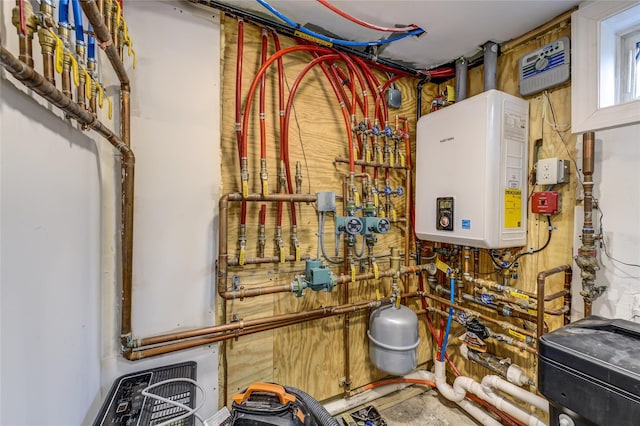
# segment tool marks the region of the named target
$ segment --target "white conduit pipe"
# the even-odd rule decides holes
[[[469,401],[465,400],[465,398],[467,391],[461,386],[455,386],[455,384],[461,385],[462,381],[459,382],[458,379],[466,379],[473,381],[472,379],[460,376],[456,380],[453,387],[446,382],[446,368],[444,362],[435,361],[435,381],[437,389],[444,397],[453,402],[454,402],[469,414],[478,420],[482,424],[486,426],[493,426],[500,425],[500,423],[491,417],[488,413]]]
[[[503,424],[497,421],[487,412],[474,403],[466,399],[465,399],[455,403],[471,416],[484,426],[500,426]]]
[[[325,409],[333,416],[347,411],[361,405],[365,404],[399,390],[412,385],[413,384],[404,384],[400,383],[383,386],[366,391],[349,398],[345,398],[324,404]],[[462,409],[485,426],[501,426],[501,423],[492,418],[492,416],[471,401],[465,400],[464,395],[462,400],[456,402]],[[405,378],[416,379],[435,382],[435,377],[434,373],[424,370],[420,370],[402,377]]]
[[[487,381],[486,387],[468,377],[462,376],[457,377],[452,386],[446,382],[446,368],[444,362],[435,361],[435,381],[438,391],[449,400],[457,403],[463,400],[467,392],[472,393],[510,415],[530,426],[547,426],[543,421],[533,414],[507,401],[495,393],[489,384],[495,382],[492,379]],[[530,403],[534,400],[529,397],[526,397]],[[513,397],[524,396],[519,393]]]
[[[484,376],[482,383],[483,386],[499,390],[508,394],[538,408],[544,412],[549,413],[549,401],[520,387],[506,381],[500,377],[495,375]]]

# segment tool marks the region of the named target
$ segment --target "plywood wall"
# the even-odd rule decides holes
[[[320,400],[343,393],[345,376],[344,314],[239,338],[235,341],[228,341],[221,350],[221,391],[227,387],[226,401],[223,391],[220,396],[228,404],[230,396],[254,381],[270,381],[301,388]],[[348,157],[345,126],[336,97],[322,72],[317,67],[305,77],[296,96],[290,128],[289,148],[292,165],[301,161],[303,176],[302,192],[313,194],[320,191],[332,191],[341,196],[344,177],[349,165],[334,162],[336,157]],[[350,284],[348,300],[340,286],[330,293],[308,291],[300,299],[288,293],[220,303],[218,323],[238,319],[245,320],[366,300],[376,300],[376,290],[383,296],[391,295],[389,278]],[[222,161],[223,193],[240,191],[240,184],[234,110],[237,45],[237,20],[226,17],[224,23]],[[350,314],[349,331],[350,387],[355,388],[384,377],[369,361],[366,333],[369,311]],[[279,131],[278,114],[277,69],[275,64],[267,74],[266,93],[266,123],[270,192],[276,192]],[[242,286],[289,284],[296,274],[304,274],[304,262],[230,268],[229,277],[238,276]],[[252,80],[259,66],[262,34],[260,29],[245,22],[242,90],[243,103]],[[298,207],[298,233],[302,254],[316,255],[318,220],[314,205],[301,203]],[[251,192],[260,192],[259,169],[260,160],[257,95],[248,127],[250,180]],[[417,79],[403,78],[396,83],[402,93],[402,109],[389,111],[391,119],[397,114],[409,117],[412,135],[415,128]],[[387,235],[380,236],[374,253],[388,253],[391,247],[397,247],[404,253],[404,223],[397,223]],[[249,203],[247,210],[247,257],[256,256],[259,203]],[[287,86],[291,87],[298,74],[312,59],[308,52],[288,54],[284,58]],[[231,205],[228,239],[230,256],[237,256],[237,245],[240,205]],[[268,205],[266,227],[266,256],[274,256],[275,205]],[[431,360],[430,340],[421,324],[420,363]],[[287,254],[291,254],[290,243],[290,216],[286,205],[283,221],[283,234]],[[390,177],[392,187],[404,186],[405,170],[391,170]],[[334,252],[333,218],[327,222],[326,239],[327,252]],[[423,102],[428,105],[437,89],[435,83],[423,86]],[[405,218],[405,200],[404,196],[392,198],[399,218]],[[280,36],[283,49],[294,44],[294,40]],[[389,258],[381,258],[379,262],[380,270],[388,268]],[[331,268],[337,275],[346,272],[339,266]],[[269,36],[269,56],[274,52],[273,42]],[[376,73],[383,83],[388,78],[384,73]],[[384,186],[384,171],[380,169],[380,185]],[[340,199],[337,204],[338,213],[342,214],[343,205]],[[415,276],[407,286],[416,290]],[[373,175],[373,168],[365,170]]]
[[[226,343],[221,349],[221,400],[228,404],[230,396],[254,381],[269,381],[302,388],[318,399],[323,400],[343,393],[345,349],[343,338],[345,319],[342,315],[243,337]],[[347,157],[346,136],[341,114],[334,95],[319,69],[309,73],[296,98],[294,116],[290,128],[290,159],[302,162],[303,178],[302,193],[333,191],[340,195],[347,165],[333,162],[336,156]],[[308,291],[302,299],[286,293],[220,303],[218,322],[250,319],[376,298],[376,290],[385,295],[390,294],[389,280],[372,280],[350,286],[348,301],[340,287],[331,293]],[[528,98],[530,106],[530,160],[533,156],[533,140],[544,140],[538,157],[575,158],[575,138],[568,132],[570,116],[570,85],[549,90],[548,96],[555,112],[559,133],[552,126],[551,110],[545,96],[539,95]],[[223,193],[240,191],[240,184],[234,113],[237,22],[228,16],[224,21],[222,164]],[[523,290],[534,291],[538,272],[563,264],[571,264],[573,226],[574,184],[555,187],[562,195],[563,212],[553,217],[553,238],[547,249],[539,254],[522,257],[517,277],[510,284]],[[350,314],[349,331],[349,351],[351,387],[356,388],[385,376],[369,362],[367,334],[368,311]],[[521,56],[556,39],[570,34],[569,24],[565,21],[532,40],[503,52],[499,58],[497,89],[518,96],[517,63]],[[304,262],[230,268],[229,277],[238,276],[242,285],[246,287],[268,284],[287,284],[297,274],[304,273]],[[276,73],[274,66],[267,75],[266,104],[266,126],[268,137],[268,160],[271,192],[275,192],[277,171],[278,114]],[[261,30],[245,22],[243,88],[243,101],[259,64]],[[298,232],[303,254],[316,255],[317,214],[313,206],[303,204],[299,207]],[[259,141],[257,102],[254,102],[249,129],[250,184],[253,192],[259,192]],[[416,79],[403,78],[397,84],[403,95],[403,109],[389,113],[408,116],[414,136],[416,110]],[[536,374],[535,357],[517,349],[490,344],[490,351],[504,357],[509,357],[527,370],[534,379]],[[540,247],[547,238],[546,219],[529,213],[527,249]],[[295,53],[284,57],[288,86],[311,59],[308,53]],[[247,256],[256,255],[259,204],[249,204],[247,226],[249,246]],[[375,251],[387,252],[392,245],[403,250],[404,227],[399,223],[388,235],[381,237]],[[239,205],[230,208],[229,246],[230,256],[236,256],[239,216]],[[457,342],[453,339],[449,351],[463,371],[479,378],[489,373],[483,367],[466,365],[457,353]],[[433,350],[424,322],[420,321],[421,342],[419,363],[432,360]],[[423,113],[428,113],[431,100],[449,84],[454,84],[453,80],[439,86],[429,83],[423,87]],[[267,212],[267,256],[274,253],[273,235],[276,214],[274,206],[269,206]],[[482,66],[469,72],[469,97],[483,91]],[[562,288],[562,275],[549,278],[549,291],[554,292]],[[404,171],[391,171],[391,186],[403,185]],[[288,255],[290,232],[288,211],[286,207],[283,228]],[[399,217],[405,217],[404,198],[393,198]],[[493,267],[483,250],[481,272],[493,272]],[[553,330],[562,324],[562,317],[550,317],[547,324]],[[328,231],[327,246],[333,251],[332,223]],[[282,47],[292,46],[295,41],[281,36]],[[412,291],[418,287],[414,276],[406,284]],[[462,327],[454,326],[453,337],[463,333]],[[520,326],[531,327],[536,324],[513,321]],[[557,308],[562,304],[559,300],[548,307]],[[383,259],[380,268],[388,266],[388,259]],[[269,41],[269,54],[273,53],[273,42]],[[415,154],[415,139],[412,135],[412,150]],[[382,81],[387,78],[383,73],[377,73]],[[571,175],[575,178],[575,168],[572,162]],[[418,302],[412,302],[411,307],[419,309]],[[337,274],[345,272],[339,268],[333,268]],[[338,201],[338,212],[343,208]]]

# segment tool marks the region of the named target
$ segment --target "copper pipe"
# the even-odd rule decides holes
[[[422,293],[422,297],[423,296],[450,307],[452,307],[457,310],[468,312],[469,311],[473,312],[474,315],[483,320],[499,326],[504,329],[509,330],[534,338],[536,337],[534,333],[506,322],[497,320],[493,318],[480,313],[461,306],[457,304],[452,304],[448,300],[433,294],[427,293]]]
[[[129,164],[124,155],[121,160],[122,174],[122,209],[121,228],[122,250],[122,295],[121,318],[121,338],[123,346],[127,347],[132,336],[131,318],[133,263],[133,194],[134,170],[133,163]],[[80,0],[80,4],[92,27],[97,41],[106,54],[121,84],[121,135],[124,146],[130,151],[130,83],[126,71],[108,27],[109,23],[109,13],[114,4],[108,0],[104,6],[106,20],[95,0]]]
[[[97,87],[95,81],[91,81],[91,98],[89,104],[90,111],[95,114],[97,114]]]
[[[123,141],[130,147],[130,87],[129,83],[121,83],[120,95],[121,97],[121,133]]]
[[[351,389],[350,358],[350,314],[348,313],[343,316],[343,364],[344,378],[342,382],[345,397],[347,397]],[[342,185],[343,189],[343,195],[345,214],[350,214],[346,212],[347,200],[352,200],[352,195],[349,190],[349,178],[352,183],[355,176],[352,169],[351,174],[344,176]],[[349,249],[345,241],[343,248],[343,269],[346,274],[343,275],[350,275],[349,254]],[[348,304],[349,302],[349,285],[343,285],[343,303]],[[350,150],[350,156],[354,153]],[[340,238],[340,236],[336,236],[336,238]]]
[[[48,28],[53,28],[55,25],[52,18],[53,9],[52,2],[48,0],[42,0],[39,9],[40,14],[45,22],[45,27],[41,27],[38,31],[38,37],[41,49],[43,60],[43,74],[45,79],[55,87],[54,64],[54,50],[56,43],[54,36],[50,33]]]
[[[108,57],[121,84],[129,85],[129,79],[127,75],[126,70],[115,46],[109,30],[106,26],[103,18],[96,4],[95,0],[80,0],[80,3],[85,14],[92,25],[97,41],[98,41]]]
[[[271,294],[292,292],[291,284],[283,284],[283,285],[267,287],[259,287],[246,289],[244,288],[240,288],[236,290],[226,290],[221,297],[226,300],[237,299],[242,300],[246,298],[255,297],[263,295]]]
[[[592,315],[592,301],[589,299],[588,298],[584,298],[584,317],[588,317]]]
[[[71,67],[69,60],[65,58],[64,62],[62,76],[62,82],[61,86],[62,92],[65,96],[72,98],[71,83],[71,71],[70,67]]]
[[[219,252],[217,264],[217,278],[216,276],[218,294],[224,299],[233,299],[237,295],[232,291],[227,291],[226,287],[228,270],[228,244],[227,239],[228,235],[228,207],[230,202],[250,201],[269,202],[312,202],[316,201],[316,195],[304,194],[271,194],[264,196],[261,194],[249,194],[248,198],[243,198],[241,193],[230,193],[222,196],[219,202],[219,229],[218,248]]]
[[[112,33],[111,31],[112,23],[112,18],[113,2],[118,0],[104,0],[103,10],[101,15],[105,24],[105,28],[110,38]]]
[[[487,280],[479,278],[472,278],[469,276],[464,277],[466,280],[479,286],[485,288],[498,292],[507,293],[511,294],[511,293],[520,295],[535,299],[537,297],[535,293],[529,292],[509,286],[505,286],[495,281]]]
[[[411,227],[412,226],[410,216],[411,207],[410,203],[411,185],[411,172],[408,168],[405,174],[405,185],[406,191],[404,195],[405,199],[405,213],[406,219],[404,229],[404,266],[408,267],[410,263],[410,241],[412,240]],[[410,285],[410,281],[409,277],[405,277],[404,282],[404,291],[408,293]],[[405,143],[408,145],[410,141],[406,140]]]
[[[408,170],[408,166],[396,166],[389,164],[389,162],[382,163],[359,160],[354,160],[355,165],[374,167],[396,169]],[[337,156],[334,161],[338,163],[348,163],[351,161],[347,158]]]
[[[537,277],[537,303],[538,301],[537,310],[537,339],[544,333],[544,312],[545,290],[545,285],[547,277],[562,272],[571,274],[571,265],[563,265],[544,271],[540,272]],[[566,275],[565,277],[565,283],[566,281]]]
[[[286,314],[254,320],[232,322],[227,324],[194,330],[173,333],[142,339],[136,340],[135,347],[150,346],[169,342],[173,343],[153,348],[132,351],[130,347],[125,353],[126,359],[135,360],[149,357],[230,339],[245,335],[273,329],[299,323],[343,314],[347,312],[355,312],[384,304],[391,303],[392,298],[386,298],[379,301],[367,301],[351,304],[321,308],[310,311]],[[205,336],[213,334],[217,335],[193,340],[180,341],[176,342],[176,340]],[[418,296],[417,292],[400,296],[404,297],[414,297]]]
[[[473,275],[474,279],[477,279],[479,275],[479,254],[480,250],[478,248],[474,248],[473,253]]]
[[[519,340],[515,338],[496,333],[489,329],[490,337],[507,344],[526,351],[533,354],[537,354],[537,349],[536,349],[525,342]],[[425,309],[416,310],[415,313],[418,315],[423,314],[427,312],[431,312],[439,314],[443,318],[448,318],[448,312],[442,310],[435,307],[428,307]],[[531,338],[530,343],[533,344],[533,340]],[[458,321],[457,320],[454,316],[454,320]]]
[[[34,34],[37,28],[38,23],[37,18],[33,12],[33,8],[31,2],[23,0],[16,0],[16,6],[12,11],[12,24],[16,27],[19,38],[19,59],[30,67],[34,68],[33,55],[33,51],[32,47]]]
[[[85,76],[84,72],[80,71],[79,74],[79,84],[77,88],[77,103],[82,107],[80,108],[86,109],[86,93]],[[85,50],[84,45],[76,44],[76,54],[78,61],[78,65],[80,69],[84,68],[84,60]]]
[[[267,256],[265,257],[257,257],[245,258],[244,265],[252,264],[272,264],[281,263],[279,256]],[[229,257],[227,263],[228,266],[239,266],[239,257]],[[295,255],[286,255],[285,258],[285,262],[296,262]],[[311,259],[311,255],[307,254],[300,256],[300,261],[303,261]]]
[[[574,259],[581,270],[582,288],[580,293],[584,300],[585,304],[585,316],[590,313],[592,301],[596,299],[605,289],[605,287],[596,285],[595,281],[596,277],[596,271],[600,269],[596,255],[595,238],[595,232],[593,226],[593,211],[594,207],[593,192],[593,176],[595,165],[594,155],[595,147],[595,134],[592,132],[583,133],[583,162],[582,166],[584,179],[582,183],[584,191],[583,207],[584,211],[584,215],[582,231],[582,245],[578,250],[578,256]]]
[[[19,35],[19,53],[20,51],[19,59],[30,67],[34,67],[32,44],[32,39],[25,35]]]
[[[46,80],[55,87],[54,64],[54,59],[53,50],[49,51],[48,49],[43,47],[42,51],[43,61],[43,74]]]
[[[350,312],[345,312],[343,320],[343,335],[344,357],[344,379],[343,384],[345,395],[349,393],[351,389],[350,360]],[[343,289],[343,296],[345,304],[349,304],[349,286],[344,284]]]
[[[122,282],[121,325],[121,334],[123,342],[127,342],[132,336],[131,314],[132,296],[133,258],[133,237],[134,231],[133,226],[134,220],[134,167],[133,154],[128,144],[123,141],[126,152],[131,152],[131,160],[124,155],[121,158],[122,182],[121,180],[122,192],[121,234],[122,248]]]
[[[0,46],[0,64],[18,80],[51,103],[63,110],[83,125],[95,131],[106,139],[117,149],[118,149],[126,160],[133,163],[133,154],[120,138],[101,122],[95,118],[92,114],[87,111],[82,109],[75,103],[56,88],[32,68],[18,60],[12,53],[2,46]]]
[[[131,292],[132,264],[133,230],[133,206],[135,157],[128,145],[88,111],[82,108],[39,74],[16,58],[5,48],[1,46],[0,55],[0,62],[15,78],[69,115],[87,128],[92,129],[109,141],[121,154],[122,218],[122,226],[121,230],[122,242],[123,273],[122,280],[122,324],[123,334],[130,336],[131,330],[131,304],[130,300]]]
[[[123,174],[122,179],[122,207],[121,228],[122,250],[122,275],[121,340],[126,344],[132,336],[131,314],[132,306],[133,266],[134,209],[134,170],[133,165],[129,166],[123,162],[122,167]],[[131,144],[130,137],[130,87],[128,82],[122,82],[121,87],[121,137],[124,144],[130,149]]]
[[[570,288],[564,288],[564,289],[557,292],[549,295],[545,295],[545,299],[544,297],[545,302],[554,300],[561,297],[565,297],[571,293]]]
[[[463,277],[470,276],[469,272],[470,272],[470,246],[464,246],[462,251],[463,261]],[[464,284],[465,280],[464,279],[457,285],[458,289],[458,301],[460,302],[462,299],[462,294],[465,288]]]

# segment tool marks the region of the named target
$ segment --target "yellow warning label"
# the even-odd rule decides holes
[[[297,30],[294,31],[294,36],[300,38],[310,41],[322,46],[331,47],[333,46],[333,43],[317,38]]]
[[[518,299],[527,300],[527,301],[529,300],[529,296],[525,294],[519,293],[511,290],[510,295],[513,297]]]
[[[504,227],[508,229],[518,228],[522,228],[522,191],[519,189],[505,189],[504,196]]]
[[[437,269],[447,274],[451,273],[452,270],[449,265],[442,261],[438,258],[436,258],[436,265]]]
[[[514,330],[509,330],[508,333],[512,336],[522,340],[526,340],[526,336]]]
[[[528,313],[531,315],[537,316],[537,311],[529,308]],[[544,316],[545,319],[549,319],[550,317],[550,315],[545,313]]]

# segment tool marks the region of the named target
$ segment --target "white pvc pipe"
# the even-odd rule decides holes
[[[473,417],[484,426],[501,426],[502,424],[493,418],[485,411],[469,400],[464,399],[456,403],[462,409],[467,413]]]
[[[435,380],[436,386],[439,392],[447,399],[451,401],[456,402],[462,401],[465,397],[466,393],[462,388],[456,389],[447,383],[446,378],[446,367],[444,362],[434,361]]]
[[[530,426],[547,426],[544,422],[532,413],[526,411],[520,407],[509,402],[495,393],[489,385],[495,381],[488,379],[486,387],[469,377],[464,376],[460,376],[456,378],[452,386],[446,382],[446,376],[445,365],[443,362],[435,361],[435,381],[438,389],[444,397],[457,403],[463,400],[467,392],[472,393],[510,415]]]
[[[484,376],[482,381],[482,385],[485,386],[502,391],[542,410],[547,413],[549,412],[549,402],[543,398],[504,380],[498,376],[494,375]]]

